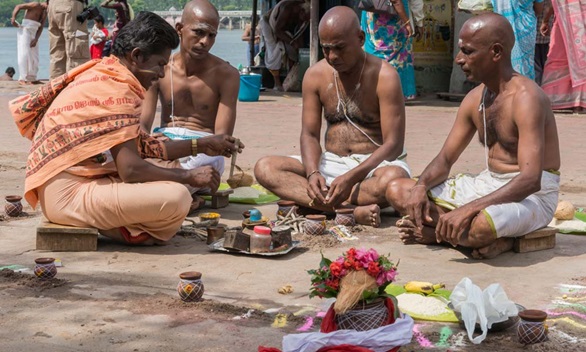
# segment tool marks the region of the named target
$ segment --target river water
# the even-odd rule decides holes
[[[241,41],[242,31],[238,29],[234,30],[228,30],[220,29],[215,44],[211,51],[215,55],[221,57],[236,68],[239,64],[246,65],[246,59],[247,43]],[[11,27],[0,28],[0,75],[3,74],[8,66],[14,67],[17,72],[14,78],[18,80],[17,45],[16,35],[17,33],[17,28]],[[48,30],[44,27],[39,44],[39,68],[38,79],[48,79],[49,75],[49,47]]]

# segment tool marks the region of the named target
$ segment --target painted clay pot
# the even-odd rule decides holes
[[[192,302],[200,300],[202,298],[204,291],[204,285],[201,279],[202,275],[200,272],[191,271],[193,272],[185,272],[180,274],[180,281],[177,287],[177,290],[181,299],[186,302]]]
[[[35,263],[34,272],[37,277],[44,280],[54,278],[57,273],[57,269],[54,262],[56,258],[36,258]]]
[[[291,201],[284,200],[277,202],[278,208],[277,212],[277,216],[286,217],[292,209],[295,215],[297,215],[296,211],[297,207],[294,201]]]
[[[338,209],[340,210],[336,210],[336,214],[335,221],[336,225],[342,225],[350,227],[355,226],[355,222],[354,211],[353,209]]]
[[[22,213],[22,209],[23,209],[21,201],[22,197],[20,196],[14,195],[10,195],[5,197],[6,202],[5,205],[5,211],[7,215],[13,217],[17,217]]]
[[[336,315],[335,319],[339,330],[346,329],[350,330],[363,331],[380,328],[384,324],[387,319],[388,314],[388,310],[383,299],[378,299],[371,303],[367,304],[360,300],[354,307],[343,314]]]
[[[545,321],[547,318],[547,313],[540,310],[525,310],[518,313],[520,319],[517,328],[517,334],[519,342],[525,345],[543,342],[547,340],[547,330],[545,325]]]
[[[325,225],[326,215],[307,215],[306,220],[303,226],[304,233],[308,235],[322,235],[325,229]]]

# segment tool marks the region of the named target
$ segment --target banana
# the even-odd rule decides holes
[[[429,282],[413,281],[409,281],[411,282],[407,282],[404,286],[404,288],[407,292],[418,293],[422,293],[427,295],[433,293],[436,289],[443,288],[446,286],[442,283],[436,284]]]

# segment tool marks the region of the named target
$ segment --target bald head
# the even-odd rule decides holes
[[[483,45],[490,46],[497,43],[502,45],[505,52],[509,57],[515,42],[514,32],[511,25],[505,17],[495,13],[486,13],[471,18],[465,22],[460,33],[460,37],[465,36],[469,36],[473,41]]]
[[[360,33],[361,31],[360,23],[356,14],[351,8],[344,6],[336,6],[326,12],[320,21],[319,26],[319,34],[321,39],[323,33],[327,35],[334,33],[345,35],[356,33]]]
[[[217,9],[207,0],[193,0],[186,3],[184,7],[181,21],[184,25],[188,25],[194,22],[208,22],[211,24],[216,23],[215,27],[216,31],[219,24],[219,15]]]

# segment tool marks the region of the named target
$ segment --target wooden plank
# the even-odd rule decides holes
[[[75,227],[55,224],[45,220],[42,221],[37,228],[36,243],[36,250],[63,251],[97,251],[98,229],[92,228]]]
[[[557,230],[554,228],[546,227],[520,237],[516,238],[514,244],[513,250],[518,253],[524,253],[537,251],[554,248],[556,243],[556,236]]]
[[[233,189],[229,188],[230,189],[220,190],[210,194],[211,198],[211,203],[210,208],[215,209],[223,208],[229,205],[229,195],[235,192],[234,191]]]

